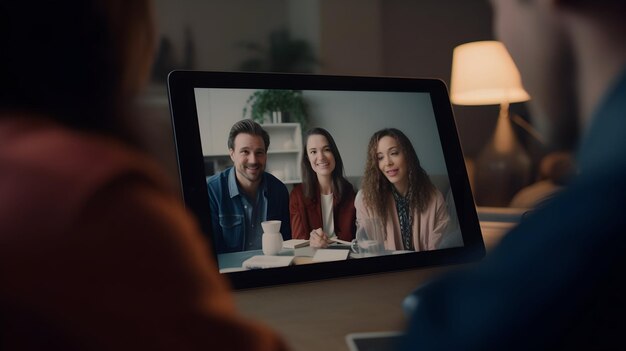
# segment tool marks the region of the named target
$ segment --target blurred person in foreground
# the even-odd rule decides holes
[[[626,2],[622,0],[493,0],[496,35],[504,42],[520,69],[524,83],[534,100],[550,115],[557,115],[560,107],[576,105],[580,117],[567,120],[549,120],[554,124],[578,124],[584,133],[575,158],[579,171],[571,180],[568,188],[550,200],[505,236],[498,247],[478,266],[451,274],[422,287],[415,292],[416,303],[403,345],[404,349],[475,350],[597,349],[622,348],[625,323],[626,291],[623,282],[626,272],[626,216],[622,213],[626,190],[626,38]]]
[[[133,100],[147,79],[153,54],[154,35],[152,9],[150,1],[84,0],[78,1],[1,2],[0,7],[0,153],[0,338],[0,349],[212,349],[267,350],[284,349],[284,345],[271,331],[237,316],[227,284],[219,275],[196,223],[184,209],[164,172],[134,146],[128,132],[133,114]]]

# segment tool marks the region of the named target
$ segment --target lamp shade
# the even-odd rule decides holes
[[[529,94],[524,90],[521,81],[520,74],[511,57],[503,44],[497,41],[480,41],[464,44],[456,47],[453,52],[453,58],[451,84],[451,102],[458,105],[484,105],[519,102],[530,100]]]

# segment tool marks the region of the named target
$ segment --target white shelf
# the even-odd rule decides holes
[[[270,147],[268,151],[267,171],[273,174],[286,184],[293,184],[301,182],[300,165],[300,160],[302,156],[302,142],[301,127],[299,123],[280,123],[274,124],[268,123],[261,126],[267,131],[270,136]]]

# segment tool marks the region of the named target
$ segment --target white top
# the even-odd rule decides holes
[[[328,195],[321,194],[321,207],[322,221],[323,225],[322,229],[330,238],[335,236],[334,228],[333,205],[333,195],[332,193]]]

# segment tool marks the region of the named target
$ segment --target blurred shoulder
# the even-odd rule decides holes
[[[3,166],[0,170],[0,192],[3,198],[10,201],[19,199],[25,213],[38,207],[78,207],[99,190],[115,182],[127,180],[138,181],[160,191],[173,193],[173,182],[158,165],[145,155],[120,141],[110,138],[85,132],[68,129],[43,118],[1,118],[0,123],[0,162]]]
[[[141,152],[122,142],[113,138],[86,132],[69,129],[42,118],[26,118],[20,119],[3,120],[0,124],[0,134],[2,138],[0,154],[4,162],[10,162],[22,167],[30,168],[34,171],[43,172],[53,179],[67,177],[73,178],[77,181],[93,179],[99,177],[107,177],[120,172],[130,172],[151,173],[155,177],[165,177],[163,171],[151,159]]]

